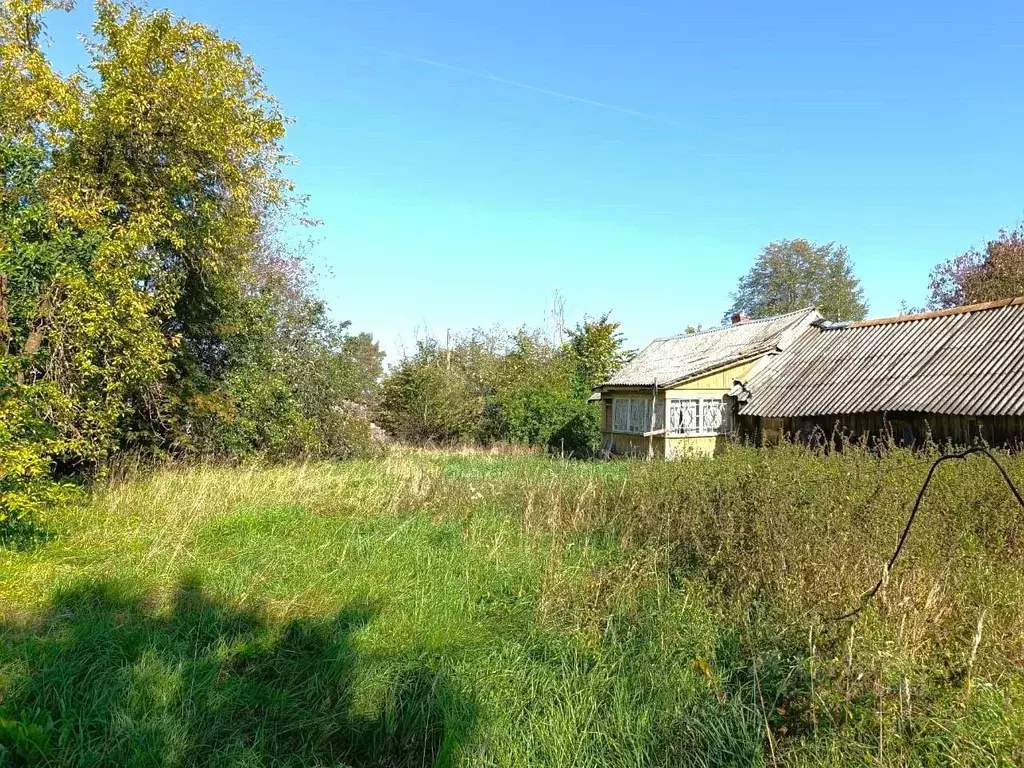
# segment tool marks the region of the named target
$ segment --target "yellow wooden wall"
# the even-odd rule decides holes
[[[607,432],[603,434],[602,447],[610,440],[614,443],[614,453],[618,455],[646,458],[648,454],[649,448],[653,448],[655,457],[664,457],[665,439],[660,437],[648,438],[637,434],[615,433]]]
[[[701,396],[720,397],[729,393],[737,379],[744,381],[758,362],[756,360],[713,372],[675,386],[669,390],[658,390],[657,401],[663,406],[667,399]],[[655,457],[665,457],[667,448],[668,458],[687,454],[712,456],[724,450],[726,443],[725,435],[715,436],[667,437],[654,437],[653,444]],[[614,433],[611,428],[611,413],[602,400],[603,431],[602,447],[614,443],[616,453],[647,456],[649,439],[633,434]],[[637,398],[651,398],[651,388],[638,387],[603,391],[602,398],[628,397]]]
[[[736,380],[745,380],[759,361],[755,360],[708,374],[678,385],[669,391],[669,397],[680,397],[691,396],[695,394],[727,394],[733,387]]]

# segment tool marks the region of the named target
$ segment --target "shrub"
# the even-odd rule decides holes
[[[573,458],[589,458],[594,456],[600,445],[601,434],[600,429],[600,412],[592,404],[573,402],[565,413],[561,424],[552,434],[547,443],[551,450],[562,452]]]
[[[379,408],[382,426],[399,439],[411,442],[425,442],[448,443],[481,440],[484,430],[484,398],[473,390],[472,384],[460,372],[447,370],[434,362],[426,361],[404,361],[401,365],[385,379],[381,388]]]
[[[51,478],[50,473],[53,462],[51,451],[56,442],[54,430],[41,419],[36,411],[44,397],[41,388],[19,387],[8,380],[6,386],[0,379],[0,539],[28,516],[63,498],[63,487]]]

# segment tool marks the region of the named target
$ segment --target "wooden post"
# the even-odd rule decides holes
[[[653,459],[654,455],[653,447],[654,433],[656,426],[657,387],[657,381],[655,377],[652,389],[652,409],[649,432],[651,433],[649,437],[648,456],[648,460]]]

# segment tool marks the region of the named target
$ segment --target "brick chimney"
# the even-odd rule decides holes
[[[750,321],[751,317],[745,314],[734,314],[731,319],[733,325],[744,323]]]

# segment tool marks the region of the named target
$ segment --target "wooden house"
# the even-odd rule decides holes
[[[611,453],[671,458],[684,453],[714,454],[721,450],[735,429],[735,399],[728,397],[736,381],[751,379],[775,357],[802,336],[821,316],[815,309],[809,309],[756,321],[737,315],[730,326],[654,340],[614,376],[597,387],[591,399],[600,402],[603,416],[603,448]]]
[[[993,445],[1020,445],[1024,432],[1024,297],[933,312],[850,323],[812,322],[792,345],[755,371],[739,376],[730,394],[737,399],[739,425],[745,435],[759,442],[771,442],[785,434],[806,437],[815,431],[827,439],[839,429],[855,437],[888,436],[905,445],[919,445],[928,438],[940,443],[968,444],[981,440]]]

